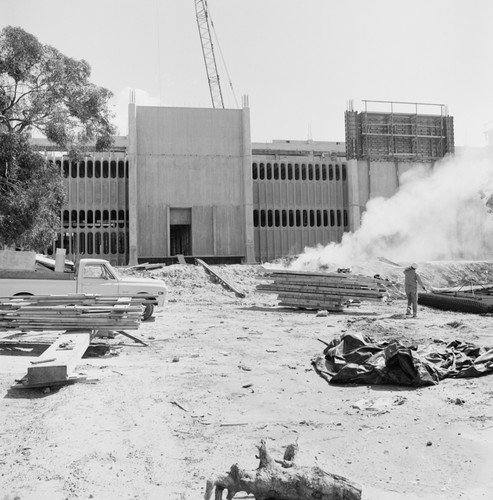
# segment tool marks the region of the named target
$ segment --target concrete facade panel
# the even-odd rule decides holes
[[[213,206],[194,206],[192,209],[192,248],[193,254],[200,255],[215,255],[216,251],[214,247],[215,237],[219,228],[217,226],[217,222],[215,218],[215,211]]]
[[[396,192],[398,184],[397,170],[397,166],[392,162],[372,161],[370,164],[370,192],[372,197],[382,197],[386,198],[393,195]]]
[[[249,119],[248,110],[136,107],[134,128],[135,138],[128,142],[135,145],[134,157],[135,169],[136,215],[141,213],[141,204],[152,208],[148,213],[150,219],[145,221],[138,215],[135,234],[131,232],[131,240],[136,242],[139,260],[144,255],[152,259],[169,257],[168,248],[154,244],[143,234],[143,230],[156,231],[159,225],[153,214],[158,213],[166,207],[193,207],[191,229],[192,251],[194,256],[206,256],[252,258],[254,241],[251,227],[253,223],[253,192],[251,150],[249,139]],[[259,191],[258,197],[265,195]]]
[[[242,136],[239,132],[242,127],[242,110],[183,108],[137,106],[136,111],[137,141],[137,150],[152,155],[158,154],[186,156],[242,156]]]

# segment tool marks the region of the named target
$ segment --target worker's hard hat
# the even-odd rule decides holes
[[[412,263],[410,267],[414,269],[416,269],[418,267],[417,263]]]

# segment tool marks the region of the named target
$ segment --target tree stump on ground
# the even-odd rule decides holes
[[[244,492],[252,495],[258,500],[361,500],[361,486],[341,476],[325,472],[318,467],[307,467],[295,465],[295,460],[298,449],[296,444],[287,446],[283,460],[274,460],[268,453],[265,442],[262,440],[258,448],[260,462],[256,471],[243,471],[235,463],[227,474],[217,476],[207,481],[204,499],[210,500],[214,492],[214,500],[222,500],[224,490],[227,490],[227,500],[232,500],[236,493]]]

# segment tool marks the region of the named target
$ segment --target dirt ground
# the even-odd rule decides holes
[[[405,302],[379,303],[370,302],[324,317],[316,313],[278,308],[276,295],[257,293],[254,287],[262,282],[262,266],[214,266],[217,271],[247,295],[243,300],[211,280],[200,266],[174,265],[142,274],[164,278],[170,290],[168,304],[134,333],[150,345],[146,347],[120,335],[106,341],[114,345],[115,355],[83,359],[78,371],[87,375],[91,383],[79,383],[46,393],[39,390],[12,390],[11,385],[25,374],[33,353],[14,356],[0,350],[0,500],[74,499],[146,499],[193,500],[203,498],[206,479],[227,471],[234,462],[246,469],[257,468],[256,447],[263,438],[274,455],[282,455],[285,446],[298,440],[300,465],[315,465],[361,484],[366,500],[493,500],[493,375],[470,379],[448,379],[435,386],[416,389],[388,386],[329,385],[312,370],[311,359],[325,348],[319,339],[328,341],[346,331],[364,332],[378,340],[394,338],[421,343],[459,339],[487,346],[493,345],[492,317],[448,312],[419,307],[418,319],[405,319]],[[493,263],[432,263],[419,268],[427,286],[447,286],[470,275],[483,279],[493,270]],[[363,270],[400,280],[403,271],[381,262]]]

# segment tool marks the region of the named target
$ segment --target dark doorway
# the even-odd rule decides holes
[[[172,256],[181,254],[184,255],[192,255],[191,240],[191,225],[170,225],[170,255]]]

